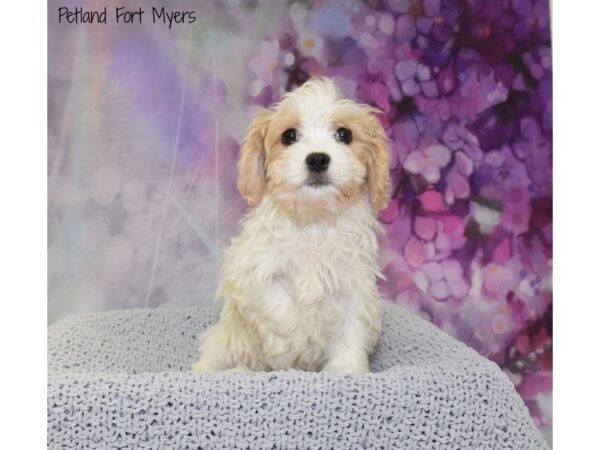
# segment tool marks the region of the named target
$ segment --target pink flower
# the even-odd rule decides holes
[[[465,222],[461,217],[453,215],[442,216],[441,220],[445,233],[447,233],[450,238],[454,240],[464,237],[465,227]]]
[[[406,243],[404,247],[404,256],[407,263],[413,270],[417,269],[421,267],[425,260],[425,249],[422,243],[416,238],[411,236]]]
[[[530,316],[530,310],[526,302],[520,298],[509,294],[507,297],[507,303],[510,316],[514,323],[521,327],[525,325]],[[525,356],[529,351],[530,342],[528,337],[525,335],[521,335],[516,341],[516,348]]]
[[[389,224],[394,222],[400,218],[400,207],[399,202],[397,198],[392,198],[389,203],[387,207],[379,214],[379,219],[384,223]]]
[[[501,265],[506,263],[510,259],[511,253],[511,249],[509,237],[505,237],[496,247],[493,252],[492,258],[494,263]]]
[[[513,271],[509,268],[492,263],[491,263],[482,268],[482,275],[483,279],[482,290],[482,294],[488,298],[495,299],[504,298],[508,292],[514,288],[516,281]]]
[[[440,179],[441,175],[440,169],[444,168],[449,163],[451,156],[451,151],[445,146],[438,143],[425,148],[422,152],[418,151],[413,151],[408,155],[403,164],[404,169],[415,175],[421,175],[428,183],[433,184],[437,183]]]
[[[442,195],[434,189],[427,190],[417,197],[425,211],[436,212],[442,212],[447,210],[446,206],[444,203]]]
[[[424,240],[429,241],[433,240],[436,234],[436,223],[435,219],[426,217],[419,216],[415,218],[414,227],[414,231],[417,236]]]
[[[463,276],[462,266],[455,260],[449,259],[441,262],[429,262],[422,266],[422,272],[427,282],[427,293],[436,300],[441,301],[445,300],[450,297],[457,299],[462,299],[469,293],[469,287]]]
[[[437,234],[435,238],[435,247],[437,251],[436,259],[443,259],[449,257],[452,251],[463,247],[467,241],[465,235],[464,237],[465,227],[464,220],[458,216],[450,215],[446,215],[438,218],[438,227]]]
[[[447,177],[448,184],[444,196],[447,204],[452,205],[456,199],[464,199],[469,197],[470,193],[469,176],[473,173],[474,167],[473,163],[469,157],[461,151],[457,151],[455,154],[455,162]]]

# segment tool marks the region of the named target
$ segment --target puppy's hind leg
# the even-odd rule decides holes
[[[190,369],[195,373],[208,373],[218,371],[231,371],[260,370],[264,369],[254,335],[237,311],[225,304],[218,322],[204,332],[201,337],[198,360]]]

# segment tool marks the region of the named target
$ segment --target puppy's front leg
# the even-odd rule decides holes
[[[351,305],[347,308],[345,317],[338,331],[330,342],[327,353],[327,361],[323,368],[324,371],[335,373],[369,373],[369,356],[374,347],[381,328],[381,307],[380,300],[376,299],[360,305]]]

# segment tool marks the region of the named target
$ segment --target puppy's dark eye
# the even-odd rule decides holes
[[[282,143],[287,146],[289,146],[298,141],[298,134],[296,129],[287,129],[282,135]]]
[[[339,142],[347,145],[351,143],[352,141],[352,135],[351,131],[347,129],[342,127],[337,130],[335,134],[335,139]]]

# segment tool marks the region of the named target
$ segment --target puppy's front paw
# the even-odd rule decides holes
[[[331,360],[323,367],[323,371],[338,374],[358,374],[369,373],[370,371],[368,363],[368,359],[364,358],[364,361],[361,357],[361,360],[357,361],[351,361]]]
[[[208,373],[214,372],[216,370],[209,364],[208,364],[206,360],[200,359],[200,360],[193,364],[191,368],[191,372],[199,374]]]
[[[238,365],[238,366],[228,369],[225,370],[226,373],[233,373],[248,372],[252,370],[247,366],[243,364]]]
[[[219,371],[223,371],[226,373],[230,373],[247,372],[252,370],[249,367],[243,364],[238,365],[235,367],[227,369],[222,369],[216,368],[205,360],[201,359],[191,366],[191,372],[199,374],[211,373]]]

